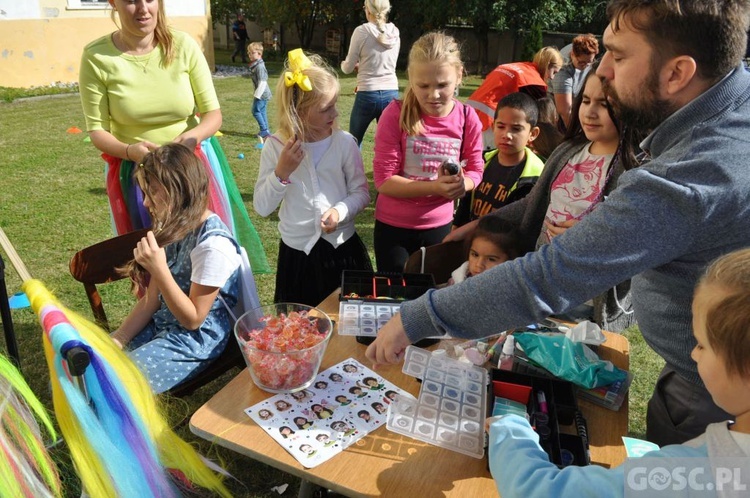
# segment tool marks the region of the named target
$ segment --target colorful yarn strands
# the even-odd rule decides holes
[[[268,263],[260,237],[250,219],[225,154],[216,137],[211,137],[200,143],[200,149],[207,158],[216,178],[226,193],[226,197],[229,201],[232,222],[229,226],[240,245],[246,249],[253,274],[263,274],[274,273]]]
[[[272,273],[260,237],[250,219],[226,157],[216,137],[210,137],[196,146],[195,153],[204,166],[209,177],[209,209],[218,215],[230,229],[239,243],[247,251],[253,273],[258,274]],[[109,199],[114,230],[119,235],[151,226],[151,220],[148,211],[143,205],[143,193],[132,176],[136,163],[104,154],[102,156],[107,163],[106,174],[106,186]]]
[[[52,441],[57,438],[51,419],[41,402],[37,399],[15,366],[6,358],[0,355],[0,496],[7,497],[40,498],[61,497],[62,491],[57,471],[46,450],[37,419],[43,424]]]
[[[170,477],[169,470],[179,471],[188,481],[222,496],[231,496],[219,479],[203,462],[195,450],[173,432],[162,415],[147,381],[132,361],[116,346],[102,329],[63,307],[38,280],[26,280],[23,287],[44,329],[43,343],[50,373],[54,407],[59,426],[69,448],[85,492],[92,497],[179,497],[187,490],[178,488]],[[66,355],[73,347],[88,352],[90,363],[82,374],[84,389],[70,375]]]

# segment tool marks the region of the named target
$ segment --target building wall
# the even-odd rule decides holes
[[[70,6],[81,2],[77,0],[0,0],[0,86],[11,87],[23,87],[51,85],[57,82],[68,83],[77,81],[81,54],[84,46],[91,41],[117,29],[110,19],[110,8],[75,8]],[[192,35],[202,46],[210,67],[214,67],[213,35],[210,14],[210,0],[164,0],[170,25]]]

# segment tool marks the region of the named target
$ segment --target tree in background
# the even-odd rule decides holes
[[[465,24],[473,26],[473,31],[477,44],[478,51],[477,56],[478,61],[477,72],[484,75],[492,68],[488,68],[489,40],[489,35],[492,29],[505,28],[503,9],[505,6],[506,1],[480,0],[464,0],[458,3],[462,12],[466,20]]]
[[[280,44],[282,51],[287,50],[284,34],[285,30],[293,26],[302,49],[309,49],[316,29],[322,26],[331,25],[340,28],[345,35],[359,22],[364,0],[276,0],[272,1],[262,0],[211,0],[212,16],[217,19],[230,19],[240,11],[250,20],[254,21],[263,26],[279,26]]]
[[[327,0],[328,5],[327,14],[329,23],[334,26],[340,29],[342,34],[340,47],[337,55],[339,60],[343,60],[346,55],[349,43],[349,38],[353,29],[365,20],[365,16],[363,8],[364,4],[364,0],[354,0],[350,1],[342,0]]]
[[[596,16],[605,19],[605,3],[599,0],[406,0],[394,1],[391,16],[393,23],[420,27],[415,30],[401,30],[402,40],[402,47],[408,47],[423,32],[441,28],[451,25],[471,28],[477,43],[478,74],[484,74],[493,68],[496,64],[488,64],[489,36],[492,30],[503,31],[510,30],[515,35],[512,50],[514,60],[531,60],[519,56],[519,46],[531,29],[535,30],[535,37],[544,30],[558,29],[564,25],[590,23]],[[543,42],[535,40],[530,41],[531,45],[541,47]]]
[[[523,38],[523,46],[520,59],[523,61],[531,61],[538,50],[543,47],[543,35],[541,25],[537,23],[533,25]]]
[[[211,0],[211,14],[214,19],[225,19],[226,17],[233,18],[239,12],[243,12],[243,14],[250,14],[247,3],[254,3],[243,0]]]
[[[478,49],[479,73],[484,74],[488,69],[489,35],[492,30],[504,31],[511,30],[514,35],[512,51],[514,60],[530,60],[525,54],[519,54],[520,41],[529,49],[542,47],[538,37],[543,30],[564,29],[574,32],[601,32],[606,24],[599,26],[605,18],[605,3],[600,0],[394,0],[389,18],[398,26],[415,26],[416,29],[401,29],[402,48],[405,53],[416,38],[425,32],[453,25],[470,27],[476,39]],[[343,33],[339,58],[344,56],[351,30],[363,20],[362,9],[364,0],[211,0],[212,15],[217,19],[231,19],[240,10],[247,18],[266,26],[279,26],[281,50],[287,50],[283,30],[294,27],[302,48],[309,49],[316,29],[328,25],[340,28]]]
[[[484,74],[495,66],[489,67],[488,55],[489,35],[491,30],[503,31],[510,30],[514,36],[512,51],[513,60],[532,60],[524,54],[518,54],[519,41],[524,41],[531,47],[541,48],[542,44],[540,36],[542,31],[557,29],[564,25],[572,23],[589,23],[597,14],[604,19],[605,3],[598,0],[477,0],[432,0],[443,4],[445,8],[454,8],[455,15],[466,20],[463,24],[473,26],[478,48],[478,73]],[[534,31],[532,40],[525,40],[532,29]]]
[[[558,29],[563,25],[574,20],[578,23],[585,23],[590,21],[594,13],[598,9],[604,11],[605,3],[598,0],[508,0],[504,10],[505,19],[507,20],[506,27],[514,32],[514,43],[513,48],[514,60],[531,60],[531,56],[517,57],[519,42],[523,42],[528,36],[532,37],[531,43],[537,45],[535,50],[533,45],[529,50],[532,56],[536,49],[541,48],[543,42],[534,40],[534,37],[541,35],[541,31]],[[528,33],[533,29],[539,29],[540,35]]]

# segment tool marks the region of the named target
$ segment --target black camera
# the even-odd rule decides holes
[[[454,175],[459,174],[460,166],[451,160],[447,159],[441,163],[441,167],[445,170],[444,171],[450,175]]]

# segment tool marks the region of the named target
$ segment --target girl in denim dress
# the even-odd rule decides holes
[[[147,155],[136,169],[136,178],[145,194],[144,204],[151,212],[155,228],[142,238],[134,251],[134,258],[123,270],[133,281],[135,290],[142,296],[120,327],[112,335],[113,340],[129,350],[129,355],[145,373],[154,391],[160,394],[197,375],[222,353],[231,335],[231,327],[228,309],[236,305],[238,293],[239,246],[226,226],[217,215],[208,210],[208,178],[204,168],[187,147],[174,143],[165,145]]]

